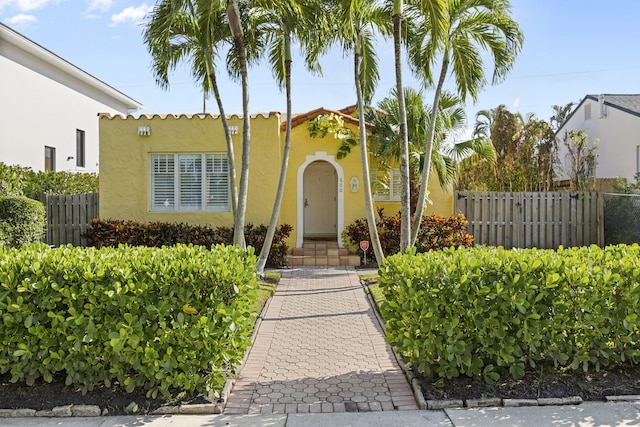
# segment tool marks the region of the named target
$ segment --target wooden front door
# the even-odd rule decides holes
[[[337,175],[335,169],[330,163],[323,161],[317,161],[308,165],[304,173],[303,191],[304,197],[304,235],[336,235],[337,231]]]

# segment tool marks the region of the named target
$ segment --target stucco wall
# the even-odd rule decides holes
[[[209,115],[188,117],[184,115],[177,118],[171,115],[164,117],[156,115],[149,118],[145,116],[138,118],[116,116],[112,118],[100,117],[100,218],[129,219],[139,221],[187,222],[192,224],[233,226],[233,216],[231,212],[151,212],[149,198],[149,153],[187,153],[226,152],[226,143],[220,119]],[[251,135],[252,141],[246,221],[256,224],[268,224],[278,181],[280,159],[279,142],[279,115],[273,114],[268,117],[259,116],[251,120]],[[238,126],[239,132],[233,136],[237,175],[240,180],[242,120],[233,116],[228,124]],[[138,126],[151,126],[151,136],[137,136]]]
[[[333,156],[336,163],[342,168],[344,177],[343,189],[344,199],[344,228],[357,219],[366,217],[360,154],[359,146],[354,148],[351,153],[341,160],[335,159],[339,144],[337,140],[330,135],[323,138],[311,138],[307,129],[306,122],[292,129],[289,171],[286,183],[286,190],[279,222],[294,225],[294,234],[291,239],[291,246],[296,243],[297,232],[296,228],[298,207],[297,180],[298,169],[307,161],[307,156],[313,156],[317,153],[325,153],[329,156]],[[451,216],[453,212],[453,193],[442,189],[434,176],[432,183],[430,197],[434,205],[427,205],[426,214],[436,213],[445,216]],[[384,208],[384,215],[394,215],[400,211],[400,202],[375,201],[376,211],[380,208]],[[348,185],[353,176],[357,177],[360,184],[357,192],[352,192]],[[370,167],[375,168],[376,164],[370,161]],[[357,132],[357,128],[353,127],[352,131]],[[284,131],[281,136],[284,140]]]
[[[637,157],[637,152],[640,141],[637,135],[640,131],[640,117],[638,117],[610,106],[606,107],[606,116],[601,118],[599,102],[587,98],[573,115],[564,125],[558,134],[559,159],[566,171],[570,164],[567,160],[567,153],[561,139],[567,131],[575,129],[584,130],[589,137],[590,141],[595,138],[599,138],[599,147],[597,151],[596,178],[611,178],[622,177],[632,181],[636,172],[638,172]],[[587,104],[591,106],[591,119],[586,120],[584,111]],[[560,179],[566,177],[561,174]]]
[[[142,222],[154,221],[233,226],[232,212],[151,212],[149,198],[150,180],[149,153],[185,153],[226,152],[226,143],[219,118],[211,116],[147,116],[138,117],[100,117],[100,218],[130,219]],[[343,160],[334,159],[339,145],[333,137],[311,138],[305,123],[292,129],[291,148],[285,190],[279,223],[293,225],[293,231],[287,243],[293,248],[301,238],[300,210],[302,206],[298,181],[306,165],[316,158],[327,159],[339,167],[343,180],[342,184],[343,216],[339,219],[338,234],[353,221],[366,216],[359,150],[355,150]],[[279,115],[273,114],[268,117],[258,116],[252,120],[251,134],[252,142],[247,215],[246,220],[255,224],[268,224],[273,206],[279,176],[284,133],[280,131]],[[432,184],[431,199],[435,202],[426,212],[448,216],[453,213],[452,192],[443,192],[437,184]],[[242,122],[234,116],[229,123],[238,127],[239,133],[233,136],[238,179],[240,174]],[[384,207],[386,214],[393,215],[400,210],[399,202],[376,202],[377,207]],[[354,175],[361,183],[357,192],[350,191],[349,182]],[[138,136],[138,126],[151,126],[151,136]]]

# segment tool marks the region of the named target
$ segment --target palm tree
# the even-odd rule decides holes
[[[382,9],[375,0],[336,0],[328,6],[332,8],[332,17],[335,27],[335,42],[341,44],[344,53],[352,53],[354,58],[353,68],[357,102],[359,125],[359,136],[362,170],[363,187],[367,220],[370,234],[371,242],[378,265],[382,263],[384,257],[376,225],[370,179],[364,105],[370,101],[379,78],[375,45],[376,30],[387,36],[390,32],[388,19],[389,11]]]
[[[317,43],[320,39],[323,31],[320,17],[323,17],[320,6],[317,2],[293,0],[284,0],[277,3],[267,1],[254,12],[257,16],[258,25],[265,34],[270,63],[275,77],[280,87],[284,87],[286,96],[286,123],[285,140],[282,157],[282,161],[276,196],[269,224],[262,249],[259,255],[257,269],[259,275],[263,275],[267,260],[278,223],[279,214],[284,192],[290,150],[292,113],[291,100],[291,75],[292,53],[291,45],[294,40],[298,40],[306,54],[306,65],[309,70],[319,72],[318,56],[322,47]]]
[[[432,105],[434,111],[438,110],[444,83],[450,68],[455,80],[457,92],[464,102],[468,94],[475,101],[480,89],[486,84],[481,50],[489,50],[494,63],[492,82],[494,84],[504,79],[509,72],[523,43],[523,36],[518,24],[510,17],[511,9],[509,0],[446,0],[446,12],[443,30],[436,36],[429,30],[433,17],[423,14],[423,22],[408,43],[410,63],[418,75],[427,83],[433,83],[433,70],[438,59],[440,66],[438,78],[435,84],[434,99]],[[429,127],[416,214],[420,218],[424,211],[431,165],[431,154],[435,135],[436,115],[432,115]],[[420,221],[413,221],[409,246],[413,246],[419,231]]]
[[[153,59],[153,71],[158,85],[164,89],[169,89],[169,71],[174,70],[181,61],[190,62],[194,79],[202,85],[204,99],[212,91],[217,103],[226,139],[229,172],[231,209],[235,213],[237,202],[236,172],[233,143],[217,82],[216,71],[216,62],[222,44],[230,42],[229,28],[226,22],[224,9],[211,2],[201,2],[201,7],[195,1],[183,0],[163,0],[154,8],[143,34],[144,41]]]
[[[564,105],[552,105],[553,114],[550,119],[549,123],[554,131],[557,131],[569,116],[572,111],[575,104],[574,102],[570,102]]]
[[[395,92],[397,97],[398,108],[400,148],[399,158],[401,181],[401,228],[400,251],[404,252],[409,245],[411,228],[410,221],[411,217],[410,206],[411,193],[410,188],[409,145],[407,130],[407,123],[402,74],[402,32],[404,16],[404,0],[393,0],[392,20],[393,24],[394,55],[396,84]],[[444,0],[421,1],[424,10],[431,18],[431,23],[442,23]],[[431,25],[432,37],[436,38],[440,29],[439,25]]]
[[[245,220],[249,179],[250,145],[250,124],[249,101],[249,90],[247,66],[247,52],[244,39],[244,34],[240,17],[240,11],[237,0],[227,0],[226,7],[226,12],[229,25],[233,39],[235,51],[238,61],[242,90],[243,129],[242,132],[242,155],[240,181],[239,186],[237,207],[234,217],[234,232],[233,243],[240,246],[241,248],[245,248],[246,244],[244,236]],[[210,0],[198,0],[207,4]]]
[[[485,159],[492,161],[496,156],[488,138],[480,137],[444,145],[445,141],[465,129],[466,115],[459,98],[449,92],[443,92],[439,106],[434,143],[434,149],[431,154],[431,160],[441,186],[446,187],[455,181],[459,163],[467,158],[477,161]],[[372,113],[368,115],[376,130],[371,137],[374,152],[379,164],[385,169],[398,162],[400,156],[401,138],[398,123],[401,112],[394,89],[390,95],[378,103],[379,114]],[[426,149],[427,133],[433,111],[424,101],[423,94],[411,88],[404,88],[404,98],[406,102],[406,110],[408,142],[410,165],[410,175],[415,180],[420,174]],[[412,199],[412,207],[414,209],[418,198]]]

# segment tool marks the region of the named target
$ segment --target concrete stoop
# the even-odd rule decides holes
[[[337,241],[308,240],[304,240],[302,248],[294,248],[292,252],[287,258],[287,263],[289,267],[302,266],[361,266],[360,257],[357,255],[349,255],[346,248],[339,248]]]

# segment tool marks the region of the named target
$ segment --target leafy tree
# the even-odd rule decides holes
[[[292,58],[291,43],[299,41],[306,54],[306,67],[312,71],[321,71],[317,60],[322,48],[320,44],[320,34],[325,33],[320,17],[326,16],[322,13],[320,3],[309,1],[286,0],[278,3],[267,1],[254,12],[266,36],[266,44],[269,50],[268,54],[273,73],[280,87],[285,89],[286,99],[286,128],[281,167],[276,195],[268,228],[266,233],[265,240],[259,255],[257,269],[259,274],[263,275],[277,226],[284,190],[288,165],[291,137],[292,108],[291,103],[291,70]]]
[[[589,137],[585,131],[576,129],[565,132],[562,138],[562,142],[565,148],[566,156],[567,161],[564,166],[564,171],[569,178],[571,191],[586,191],[590,190],[589,178],[594,175],[596,165],[598,144],[599,140],[596,138],[589,142]]]
[[[461,171],[457,188],[478,191],[550,191],[553,185],[556,144],[555,134],[547,121],[537,119],[534,115],[529,115],[525,118],[521,114],[510,112],[503,104],[496,108],[478,112],[476,116],[475,135],[489,138],[495,150],[496,162],[487,162],[481,161],[475,164],[465,161],[461,164]]]
[[[424,22],[417,26],[417,30],[408,42],[410,64],[425,83],[433,83],[434,68],[439,64],[439,73],[437,77],[432,105],[434,110],[438,111],[444,82],[450,71],[453,75],[458,93],[464,102],[468,94],[475,101],[480,89],[486,84],[482,51],[488,50],[493,60],[493,73],[492,82],[496,83],[504,79],[510,70],[523,43],[523,35],[518,25],[511,17],[511,8],[509,0],[446,0],[444,19],[439,23],[430,22],[430,16],[423,16]],[[436,125],[436,116],[432,115],[429,127],[416,214],[420,218],[424,212],[431,166],[431,154],[434,144]],[[409,246],[413,246],[419,231],[420,221],[413,221]],[[443,27],[434,35],[430,26],[439,24]]]

